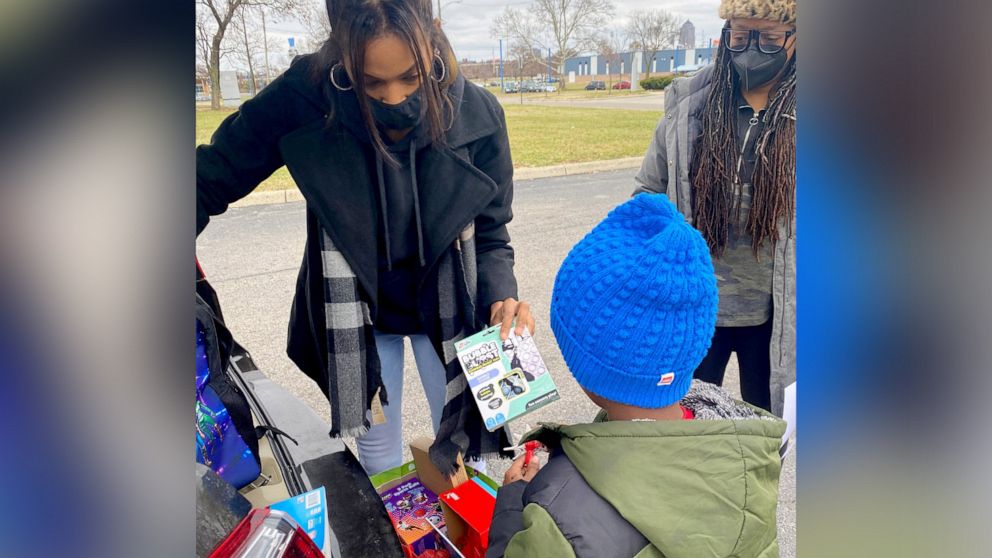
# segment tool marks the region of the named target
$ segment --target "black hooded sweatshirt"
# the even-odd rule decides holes
[[[374,149],[376,161],[375,194],[381,216],[377,224],[378,252],[378,296],[379,306],[375,322],[376,329],[386,333],[410,335],[423,333],[423,325],[418,313],[417,275],[424,264],[424,235],[420,212],[420,196],[423,189],[431,186],[418,184],[416,166],[418,152],[430,147],[431,141],[421,125],[417,125],[398,142],[391,142],[381,126],[379,131],[394,161],[385,160],[378,151]],[[364,142],[371,143],[354,91],[337,92],[343,109],[339,115],[343,124]],[[453,106],[458,106],[463,95],[464,81],[459,78],[448,90]]]

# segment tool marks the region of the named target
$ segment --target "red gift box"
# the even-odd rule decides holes
[[[484,558],[488,545],[489,530],[495,509],[496,500],[495,491],[478,478],[474,478],[440,495],[439,499],[445,514],[446,523],[449,535],[462,552],[466,558]]]

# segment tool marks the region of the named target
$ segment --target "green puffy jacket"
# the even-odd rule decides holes
[[[500,488],[487,557],[505,556],[509,558],[540,557],[696,558],[715,557],[765,558],[778,556],[776,512],[781,463],[779,453],[785,423],[765,412],[736,401],[719,413],[756,418],[699,418],[713,413],[696,407],[697,420],[636,422],[625,421],[607,422],[602,414],[596,423],[569,426],[545,425],[525,438],[542,440],[552,451],[553,457],[530,484],[520,481]]]

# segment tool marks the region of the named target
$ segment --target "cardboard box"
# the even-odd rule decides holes
[[[558,391],[530,333],[525,330],[523,335],[519,336],[512,332],[506,341],[500,339],[501,326],[496,325],[456,343],[456,352],[488,431],[494,431],[510,421],[559,399]]]
[[[496,503],[496,489],[476,477],[440,495],[440,502],[446,518],[448,535],[466,558],[484,558],[488,545],[488,537]]]
[[[458,471],[452,476],[444,476],[429,459],[428,450],[433,440],[425,437],[414,440],[410,447],[414,460],[394,469],[372,476],[370,480],[382,498],[407,556],[413,558],[430,549],[442,550],[454,540],[457,549],[462,547],[462,539],[468,540],[470,548],[478,548],[478,535],[470,535],[479,532],[480,528],[486,533],[483,545],[488,540],[488,524],[483,527],[480,513],[490,521],[495,505],[495,495],[498,484],[488,477],[464,465],[460,455],[458,459]],[[478,497],[456,504],[454,509],[442,504],[436,494],[443,492],[451,492],[469,484],[474,484],[486,492],[492,499],[491,507],[485,499],[481,500],[482,511],[474,511],[468,508],[473,501],[478,502]],[[467,558],[469,554],[460,554],[456,558]],[[458,498],[462,497],[463,492],[456,492]],[[468,516],[468,522],[463,516]]]
[[[457,458],[458,469],[453,476],[445,476],[434,466],[429,457],[429,449],[435,440],[428,437],[421,437],[416,439],[410,444],[410,448],[418,477],[423,485],[436,494],[440,494],[468,481],[468,475],[461,454]]]

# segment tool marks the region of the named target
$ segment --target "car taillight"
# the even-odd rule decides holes
[[[236,526],[222,543],[210,554],[208,558],[325,558],[323,553],[316,546],[313,541],[287,513],[265,509],[254,509]]]

